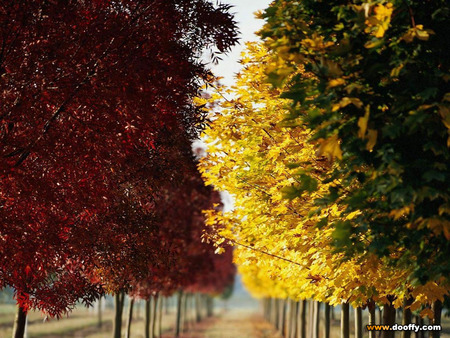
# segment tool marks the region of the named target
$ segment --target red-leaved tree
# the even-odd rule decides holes
[[[205,0],[146,0],[136,1],[26,0],[12,1],[2,0],[0,7],[0,81],[2,104],[0,108],[0,273],[0,287],[11,286],[15,289],[21,324],[29,308],[41,309],[54,317],[68,311],[78,299],[89,304],[101,294],[106,280],[112,285],[113,276],[139,275],[146,261],[154,257],[155,251],[144,252],[142,239],[148,240],[153,237],[160,180],[170,180],[180,176],[172,172],[185,160],[175,157],[196,134],[203,115],[191,104],[191,98],[197,94],[200,79],[208,77],[206,69],[197,59],[206,47],[222,53],[237,41],[235,25],[226,5],[215,6]],[[141,259],[132,273],[117,270],[117,266],[128,266],[134,251]],[[24,325],[18,325],[17,337]]]

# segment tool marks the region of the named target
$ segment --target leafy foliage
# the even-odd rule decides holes
[[[306,71],[302,64],[287,64],[286,60],[279,58],[283,50],[272,52],[259,44],[250,44],[242,59],[244,71],[237,76],[236,86],[229,89],[217,85],[211,96],[197,103],[211,110],[211,124],[204,134],[208,147],[208,155],[202,162],[201,170],[207,182],[232,194],[235,201],[235,210],[223,215],[213,211],[208,212],[208,224],[216,230],[216,244],[229,243],[235,244],[235,260],[247,286],[258,296],[299,299],[312,298],[334,304],[349,301],[356,306],[365,306],[370,299],[385,305],[393,299],[396,307],[402,306],[404,297],[415,296],[414,310],[443,297],[448,291],[448,282],[442,278],[426,281],[425,286],[407,279],[414,271],[413,265],[403,264],[398,266],[391,264],[394,259],[402,259],[406,248],[390,245],[387,257],[368,250],[357,250],[353,243],[370,246],[375,237],[371,232],[354,233],[355,221],[363,213],[358,209],[347,212],[347,202],[351,197],[351,191],[361,188],[361,182],[353,181],[342,191],[342,179],[334,178],[343,168],[333,159],[340,158],[341,150],[337,134],[314,141],[314,131],[308,128],[298,110],[304,106],[290,105],[295,95],[295,81],[314,81],[315,75]],[[280,71],[288,67],[291,74],[276,89],[270,84]],[[347,256],[335,248],[348,247]],[[354,100],[347,104],[358,105],[358,101]]]
[[[198,134],[204,115],[192,103],[202,80],[209,78],[209,72],[198,59],[206,47],[217,53],[227,51],[236,41],[236,26],[226,5],[215,6],[206,0],[184,1],[35,1],[2,1],[0,8],[1,23],[0,80],[2,103],[0,110],[0,206],[0,287],[11,286],[16,290],[17,300],[23,309],[37,308],[57,316],[67,311],[80,299],[89,304],[106,290],[111,292],[129,288],[136,279],[148,277],[148,263],[165,264],[180,248],[164,247],[167,242],[158,231],[158,208],[165,203],[164,187],[177,185],[193,165],[190,143]]]

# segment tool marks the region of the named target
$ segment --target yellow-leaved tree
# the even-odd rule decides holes
[[[305,77],[311,76],[300,66],[296,69],[287,66],[283,58],[268,52],[262,44],[252,43],[247,45],[247,51],[242,55],[243,71],[237,75],[235,86],[228,88],[218,85],[204,99],[198,99],[198,104],[209,110],[211,122],[204,134],[208,154],[201,162],[201,171],[207,183],[232,194],[235,204],[234,209],[224,214],[213,211],[207,211],[208,224],[216,229],[215,242],[219,245],[224,242],[235,244],[235,259],[245,284],[256,297],[288,298],[297,300],[310,298],[333,305],[347,303],[360,307],[375,303],[402,306],[404,301],[414,296],[413,310],[423,309],[422,314],[430,314],[428,307],[434,300],[442,298],[446,291],[438,280],[417,288],[406,282],[406,277],[412,272],[392,267],[384,260],[369,252],[356,252],[353,258],[344,260],[343,254],[335,252],[333,244],[337,241],[348,241],[351,234],[343,230],[339,232],[328,224],[342,216],[340,202],[344,196],[337,196],[334,203],[319,203],[322,195],[328,194],[337,182],[327,177],[333,166],[333,158],[341,156],[337,137],[321,140],[320,148],[310,141],[310,131],[300,123],[300,119],[291,114],[290,99],[279,97],[285,88],[276,89],[268,81],[268,75],[273,76],[275,70]],[[359,211],[348,214],[341,221],[351,220]],[[369,236],[363,234],[358,237],[359,242],[369,241]]]

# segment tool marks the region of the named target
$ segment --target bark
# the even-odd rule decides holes
[[[131,326],[133,315],[134,300],[132,297],[130,300],[129,306],[129,310],[127,322],[126,336],[124,337],[128,338],[130,337],[131,327]]]
[[[183,299],[183,332],[186,332],[188,329],[188,295],[189,294],[185,293]]]
[[[370,300],[368,304],[369,316],[369,325],[375,325],[376,321],[376,306],[373,300]],[[369,338],[376,338],[376,331],[369,331]]]
[[[301,300],[298,313],[298,317],[297,336],[300,338],[306,338],[306,317],[307,305],[307,301],[305,300]]]
[[[383,325],[388,325],[393,326],[391,325],[395,324],[395,319],[396,311],[392,304],[393,303],[389,304],[385,304],[383,308]],[[382,333],[381,337],[384,338],[393,338],[395,333],[395,331],[391,331],[387,330],[389,331],[382,331]],[[388,295],[388,298],[391,302],[391,298],[390,300]]]
[[[125,292],[122,291],[115,294],[115,315],[114,320],[113,337],[116,338],[121,338],[122,324],[122,318],[125,295]]]
[[[341,338],[350,338],[349,316],[349,304],[347,303],[343,303],[341,306]]]
[[[201,321],[202,320],[201,311],[200,298],[200,294],[196,294],[195,297],[195,303],[196,321],[197,323]]]
[[[307,336],[308,338],[312,338],[313,334],[314,320],[314,302],[313,300],[309,300],[308,305],[309,310],[308,311],[308,315]]]
[[[13,332],[12,337],[15,338],[23,338],[25,334],[26,325],[27,319],[27,313],[22,307],[18,306],[14,322]]]
[[[361,338],[363,337],[362,328],[363,328],[362,321],[362,310],[360,307],[356,307],[358,308],[355,308],[355,338]]]
[[[158,309],[158,337],[162,337],[162,325],[163,307],[163,302],[164,298],[162,297],[160,297],[160,299]]]
[[[213,297],[208,295],[207,298],[207,315],[208,317],[212,317],[214,313],[214,304]]]
[[[442,302],[438,300],[437,299],[434,303],[433,301],[432,309],[434,313],[434,317],[432,321],[432,325],[441,325],[442,304]],[[432,331],[431,332],[431,337],[434,338],[439,338],[440,336],[440,332],[442,331],[436,330]]]
[[[291,304],[290,329],[289,337],[294,338],[296,337],[297,327],[297,319],[299,307],[299,303],[297,301],[291,300]]]
[[[100,330],[102,327],[102,297],[100,297],[98,301],[98,321],[97,325]]]
[[[320,304],[322,304],[318,301],[315,301],[314,304],[314,312],[313,317],[314,315],[314,321],[313,338],[319,338],[320,319]]]
[[[411,322],[412,318],[412,314],[410,309],[409,308],[413,301],[413,298],[408,298],[410,299],[405,299],[403,304],[403,308],[402,325],[409,325]],[[401,338],[410,338],[411,336],[411,331],[409,330],[404,330],[406,331],[401,331]]]
[[[149,299],[145,301],[145,325],[144,323],[145,331],[145,338],[150,338],[150,326],[151,310],[151,306],[150,299]]]
[[[175,337],[179,337],[179,336],[181,329],[181,318],[182,304],[183,292],[180,290],[178,294],[177,303],[176,325],[175,332]]]
[[[274,298],[274,315],[273,317],[274,323],[273,323],[276,329],[279,330],[279,300],[278,298]]]
[[[156,334],[156,330],[157,314],[158,295],[159,294],[155,294],[153,298],[152,311],[151,325],[150,336],[151,338],[155,338]]]
[[[286,311],[286,300],[284,299],[280,299],[279,304],[280,308],[279,327],[281,329],[279,329],[283,337],[285,337],[285,331]]]
[[[288,299],[286,300],[285,311],[286,315],[285,316],[285,321],[284,325],[285,329],[285,337],[289,338],[290,333],[291,315],[291,304],[290,299]]]
[[[325,311],[324,330],[324,338],[330,338],[330,327],[331,307],[327,302],[325,305]]]

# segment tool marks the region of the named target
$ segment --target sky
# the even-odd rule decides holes
[[[254,13],[259,10],[266,9],[272,0],[222,0],[219,2],[230,4],[234,6],[231,12],[235,14],[235,19],[238,23],[241,38],[240,45],[234,47],[231,53],[221,57],[224,59],[217,65],[212,67],[214,74],[224,77],[222,83],[229,85],[233,84],[234,82],[233,78],[235,73],[239,72],[240,68],[240,64],[238,63],[241,53],[245,47],[245,42],[252,41],[257,41],[258,37],[254,33],[262,27],[264,20],[256,19]]]

